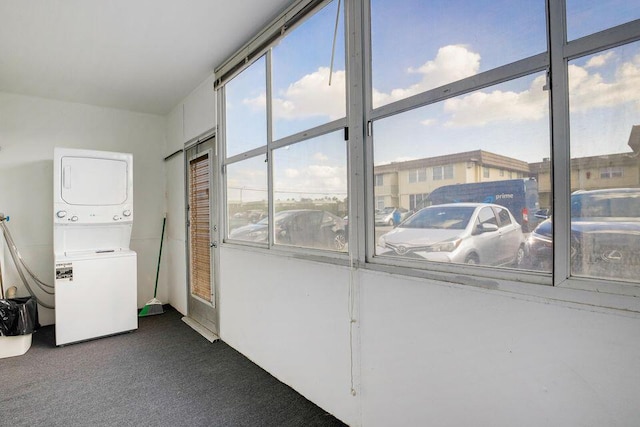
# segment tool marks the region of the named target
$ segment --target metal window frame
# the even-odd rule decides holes
[[[375,256],[374,225],[370,217],[367,222],[366,261],[371,269],[419,277],[432,277],[437,280],[472,284],[477,277],[482,278],[550,285],[559,288],[603,292],[620,295],[640,296],[640,288],[637,284],[612,280],[575,278],[570,276],[569,253],[570,229],[569,196],[570,192],[569,147],[568,72],[567,65],[569,60],[581,57],[640,40],[640,19],[577,39],[567,43],[565,25],[565,0],[547,0],[548,51],[495,68],[459,81],[426,91],[398,101],[375,108],[365,108],[365,120],[367,124],[366,147],[366,176],[373,174],[373,160],[372,123],[376,120],[388,117],[518,78],[544,71],[552,76],[549,114],[550,124],[550,138],[553,162],[552,171],[552,194],[563,194],[568,196],[553,198],[554,220],[554,267],[551,275],[525,271],[503,271],[482,267],[469,268],[465,266],[448,265],[426,262],[413,262],[401,259],[386,259]],[[370,45],[366,44],[364,53],[366,74],[364,84],[369,90],[364,99],[364,104],[371,106],[371,56]],[[370,35],[370,5],[366,0],[363,11],[366,34]],[[370,199],[375,197],[373,186],[365,185]],[[455,279],[440,273],[455,273]]]
[[[606,280],[578,279],[570,276],[569,253],[570,230],[569,203],[570,185],[569,154],[568,61],[577,58],[640,40],[640,19],[566,42],[566,0],[546,0],[547,44],[546,51],[376,108],[372,108],[371,33],[370,0],[344,0],[347,83],[346,94],[347,114],[344,118],[273,141],[271,104],[267,103],[268,145],[227,158],[222,150],[220,156],[223,160],[222,173],[225,166],[261,155],[271,158],[273,150],[347,127],[349,131],[347,150],[349,212],[349,266],[371,270],[530,295],[537,295],[599,306],[640,311],[640,304],[629,300],[626,296],[640,296],[640,285]],[[373,158],[373,123],[378,120],[516,79],[542,72],[547,73],[550,90],[549,105],[552,194],[565,196],[553,197],[554,223],[554,265],[552,274],[476,266],[472,267],[424,262],[417,263],[402,259],[376,257],[374,214],[376,203]],[[288,248],[274,245],[271,241],[267,247],[275,254],[282,253],[288,256],[294,251],[297,257],[344,265],[345,254],[321,253],[303,248]],[[268,54],[272,45],[253,40],[234,59],[244,57],[245,64],[229,74],[229,61],[215,71],[225,69],[227,79],[241,72],[250,62],[246,53],[249,45],[260,46],[259,55]],[[292,7],[304,10],[308,17],[329,1],[297,1]],[[224,81],[219,81],[219,117],[224,124]],[[269,161],[269,212],[273,216],[273,170]],[[227,242],[253,250],[265,250],[265,245],[254,247],[246,242]],[[220,149],[225,149],[224,126],[219,133]],[[226,193],[220,205],[226,212]],[[219,181],[226,192],[226,177]],[[269,66],[267,90],[271,90]],[[602,301],[602,293],[607,293],[609,300]],[[297,25],[305,20],[298,15]],[[270,237],[274,231],[270,224]],[[285,34],[287,27],[277,39]],[[304,8],[313,3],[313,8]],[[531,286],[537,284],[552,286]]]
[[[377,120],[389,117],[475,91],[519,78],[548,70],[550,65],[549,53],[545,52],[521,59],[469,77],[412,96],[392,103],[373,108],[372,103],[372,70],[370,2],[364,1],[362,14],[365,28],[367,42],[364,46],[365,77],[363,86],[367,88],[364,99],[364,115],[367,125],[366,146],[366,177],[373,175],[373,123]],[[456,273],[455,281],[469,283],[479,277],[502,280],[521,281],[524,275],[529,283],[551,285],[551,279],[548,274],[508,269],[498,269],[480,266],[449,265],[439,263],[414,261],[390,257],[380,257],[375,255],[375,224],[372,217],[365,214],[366,222],[366,262],[368,267],[377,270],[391,271],[400,274],[407,274],[407,269],[424,271],[427,276],[432,275],[441,278],[441,273]],[[370,199],[375,197],[373,185],[366,185],[367,194]],[[444,281],[452,281],[451,276]],[[444,179],[444,168],[441,172]]]
[[[268,211],[269,218],[273,218],[275,214],[273,162],[271,161],[275,150],[287,146],[302,143],[314,138],[345,129],[348,123],[347,116],[281,138],[277,140],[273,140],[273,107],[270,101],[273,97],[272,62],[272,49],[280,39],[287,36],[291,30],[302,24],[334,0],[307,0],[298,2],[289,9],[295,11],[295,25],[290,24],[280,27],[279,33],[273,37],[261,36],[258,41],[251,41],[247,46],[261,46],[250,55],[254,62],[245,59],[245,63],[240,66],[226,65],[234,62],[233,58],[219,68],[227,74],[216,83],[216,90],[220,91],[218,110],[220,122],[225,124],[225,84],[250,66],[260,57],[265,56],[266,78],[266,97],[267,141],[265,145],[228,157],[223,152],[220,156],[223,160],[222,171],[224,178],[223,200],[225,209],[223,215],[225,224],[223,243],[263,250],[267,247],[270,251],[307,256],[314,259],[325,259],[343,264],[348,255],[340,252],[294,246],[276,245],[273,238],[274,234],[273,220],[269,220],[268,231],[269,236],[267,244],[255,243],[229,239],[228,232],[228,218],[226,186],[226,166],[266,154],[267,172]],[[292,13],[288,11],[275,21],[279,25]],[[226,134],[221,132],[222,140],[221,146],[226,148]],[[246,55],[247,47],[235,56],[237,62],[238,56]],[[347,28],[346,5],[342,5],[345,15],[345,26]],[[262,34],[273,33],[272,29],[266,29]],[[347,146],[347,169],[348,167],[349,151]],[[348,184],[347,195],[351,191]],[[347,80],[347,91],[349,84]],[[345,66],[347,61],[345,57]]]

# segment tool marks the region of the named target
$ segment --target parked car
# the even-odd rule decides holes
[[[400,207],[401,208],[391,207],[387,207],[375,211],[375,225],[386,225],[393,226],[398,224],[407,218],[411,213],[407,209]]]
[[[571,270],[572,274],[595,277],[618,278],[626,278],[636,280],[640,271],[640,189],[623,188],[573,192],[571,196],[571,231],[570,248]],[[527,240],[528,263],[534,268],[547,271],[551,270],[553,256],[552,249],[552,217],[537,226]]]
[[[524,237],[521,227],[507,208],[495,204],[479,203],[454,203],[431,206],[422,209],[403,222],[393,230],[379,237],[377,254],[419,258],[430,261],[490,265],[504,265],[511,264],[520,265],[524,257]]]
[[[266,212],[261,210],[250,210],[246,211],[237,212],[229,217],[228,221],[229,223],[229,229],[231,230],[248,224],[255,223],[267,216]]]
[[[532,178],[515,179],[447,185],[436,188],[429,194],[420,207],[448,203],[466,202],[477,203],[491,203],[506,207],[522,227],[523,232],[530,232],[542,220],[534,215],[539,209],[538,182]]]
[[[331,213],[320,210],[305,209],[303,210],[289,210],[276,213],[274,217],[274,231],[276,244],[315,248],[331,249],[340,251],[345,250],[347,242],[346,222],[341,218]],[[229,234],[230,239],[258,242],[268,242],[268,218],[264,218],[255,224],[251,224],[231,230]]]

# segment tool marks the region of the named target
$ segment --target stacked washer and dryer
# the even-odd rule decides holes
[[[131,154],[89,150],[54,148],[54,247],[55,269],[55,333],[58,346],[134,330],[138,328],[137,305],[137,255],[129,248],[134,215],[133,206],[133,159]]]

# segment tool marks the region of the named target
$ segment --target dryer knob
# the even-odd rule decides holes
[[[66,217],[67,213],[67,212],[63,210],[56,212],[56,216],[59,218],[63,218]]]
[[[75,216],[73,216],[69,219],[73,222],[74,222],[78,221],[78,217],[74,215]]]
[[[123,212],[123,216],[128,217],[131,215],[131,211],[129,210],[124,210]]]
[[[121,218],[120,216],[116,215],[114,215],[113,220],[116,221],[120,220]]]

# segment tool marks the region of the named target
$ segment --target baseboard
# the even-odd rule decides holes
[[[183,322],[184,322],[201,335],[210,342],[212,343],[220,340],[219,336],[202,325],[193,319],[185,316],[181,318]]]

